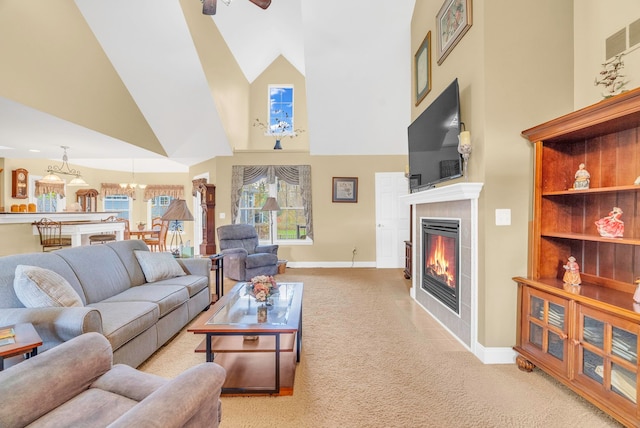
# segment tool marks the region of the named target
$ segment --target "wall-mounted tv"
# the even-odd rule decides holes
[[[458,138],[461,127],[458,80],[456,78],[415,120],[408,128],[409,180],[410,192],[415,192],[432,187],[441,182],[460,177],[462,173],[462,158],[458,151]]]

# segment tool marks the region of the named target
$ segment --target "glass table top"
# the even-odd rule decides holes
[[[301,298],[302,283],[278,283],[278,292],[270,297],[267,302],[260,302],[251,294],[250,283],[242,283],[235,286],[233,295],[229,295],[227,303],[206,321],[205,325],[243,325],[258,324],[262,326],[279,326],[286,325],[290,322],[292,303]]]

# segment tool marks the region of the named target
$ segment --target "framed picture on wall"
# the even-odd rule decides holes
[[[437,36],[437,54],[438,58],[437,62],[439,66],[454,48],[464,35],[470,28],[472,24],[472,0],[445,0],[436,18]]]
[[[431,90],[431,31],[429,31],[417,51],[414,57],[414,72],[415,78],[416,98],[415,105],[417,106]]]
[[[358,177],[333,177],[332,190],[332,202],[346,202],[357,203],[358,181]]]

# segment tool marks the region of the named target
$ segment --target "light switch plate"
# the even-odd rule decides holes
[[[497,226],[506,226],[511,225],[511,210],[509,209],[496,209],[495,212],[495,222]]]

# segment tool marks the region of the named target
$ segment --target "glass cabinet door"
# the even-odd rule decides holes
[[[577,379],[580,383],[593,386],[597,384],[595,390],[606,399],[615,401],[621,405],[627,406],[631,409],[635,408],[637,402],[638,340],[639,329],[637,325],[589,308],[579,306],[578,332],[579,350],[577,354],[578,360],[578,374]]]
[[[567,318],[568,301],[527,287],[524,291],[523,302],[526,315],[523,324],[522,338],[524,348],[544,359],[545,363],[566,372],[567,368],[568,335]]]

